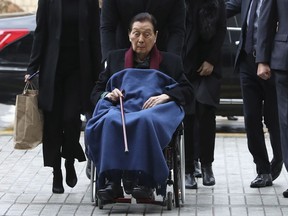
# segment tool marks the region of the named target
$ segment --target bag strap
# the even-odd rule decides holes
[[[28,92],[26,91],[30,89],[31,90],[37,90],[36,86],[34,86],[36,85],[32,83],[34,82],[27,81],[24,87],[23,92],[22,94],[26,94]]]

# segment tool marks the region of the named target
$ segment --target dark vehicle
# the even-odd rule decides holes
[[[33,33],[36,25],[35,20],[35,15],[28,14],[20,16],[12,17],[0,17],[0,103],[9,104],[15,104],[16,95],[22,92],[24,85],[24,76],[29,60],[33,38]],[[239,17],[234,17],[228,20],[228,25],[226,37],[223,47],[222,55],[223,74],[220,105],[216,115],[229,116],[236,116],[243,115],[242,110],[242,100],[238,74],[234,72],[233,66],[237,47],[237,41],[239,40],[240,30],[241,30],[238,24]]]
[[[228,116],[242,116],[243,114],[242,105],[243,107],[243,102],[241,93],[239,73],[234,72],[234,64],[236,53],[237,47],[238,47],[241,29],[241,25],[240,16],[236,16],[227,20],[227,31],[225,40],[222,49],[222,81],[220,99],[220,104],[218,109],[216,113],[217,115]]]
[[[31,14],[22,14],[15,17],[11,16],[0,16],[0,103],[11,105],[11,104],[15,104],[16,95],[22,92],[25,84],[24,81],[24,75],[25,75],[30,56],[33,38],[33,33],[36,25],[35,20],[35,15]]]

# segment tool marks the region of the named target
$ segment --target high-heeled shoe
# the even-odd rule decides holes
[[[194,174],[188,173],[189,174],[185,174],[185,188],[188,189],[197,189],[198,187],[197,182],[195,178]]]
[[[201,165],[202,176],[203,184],[203,185],[207,186],[211,186],[215,185],[215,179],[214,174],[212,168],[212,164],[205,164]]]
[[[61,194],[64,193],[63,180],[62,173],[61,169],[57,170],[53,170],[53,179],[52,192],[57,194]]]
[[[77,183],[77,177],[74,165],[74,159],[67,159],[65,160],[66,176],[66,183],[69,187],[73,188]]]

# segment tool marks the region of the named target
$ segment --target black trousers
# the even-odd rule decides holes
[[[196,109],[195,115],[186,115],[184,119],[184,129],[185,151],[185,165],[186,173],[190,173],[194,171],[194,160],[199,158],[202,165],[205,164],[211,164],[214,160],[215,139],[216,127],[216,123],[215,116],[216,108],[213,106],[202,104],[196,101]]]
[[[257,76],[257,64],[255,64],[255,59],[252,54],[248,55],[244,54],[242,57],[240,63],[240,79],[243,101],[243,106],[245,126],[249,150],[253,157],[254,162],[256,165],[257,174],[266,174],[271,173],[270,164],[264,137],[262,118],[264,117],[264,122],[269,132],[271,145],[273,150],[273,155],[276,160],[282,160],[279,126],[275,82],[275,77],[272,75],[270,79],[264,80]]]
[[[44,111],[44,123],[43,148],[44,166],[58,167],[61,162],[61,157],[71,159],[78,159],[78,161],[85,161],[86,158],[79,141],[81,129],[81,118],[80,120],[81,105],[79,77],[79,69],[78,65],[68,64],[64,61],[58,65],[57,75],[55,81],[55,90],[53,107],[51,111]]]
[[[282,154],[285,166],[287,171],[288,171],[288,72],[286,71],[274,71],[275,73],[275,78],[277,94],[278,106],[279,119],[280,129],[281,144],[282,150]]]

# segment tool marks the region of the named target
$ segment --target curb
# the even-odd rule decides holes
[[[0,130],[0,136],[7,135],[13,135],[14,131],[13,127],[7,127],[9,128],[1,129]]]

